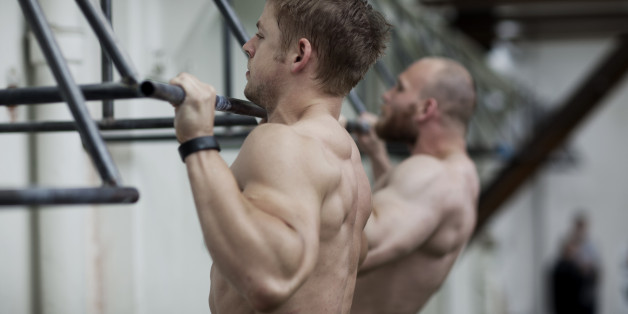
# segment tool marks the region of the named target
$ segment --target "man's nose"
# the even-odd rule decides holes
[[[254,50],[252,47],[251,40],[247,41],[242,47],[245,53],[249,58],[253,58],[254,54]]]
[[[390,97],[390,96],[392,89],[390,89],[384,93],[381,97],[383,102],[386,103],[389,101]]]

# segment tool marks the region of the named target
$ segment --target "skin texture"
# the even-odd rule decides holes
[[[275,58],[279,52],[280,37],[273,6],[267,3],[258,23],[258,33],[242,47],[249,56],[245,95],[268,111],[268,121],[254,129],[243,144],[236,160],[229,169],[217,151],[207,150],[191,154],[185,161],[199,219],[206,244],[213,259],[209,302],[213,314],[263,313],[349,313],[358,268],[363,230],[371,210],[370,187],[355,143],[338,122],[342,97],[330,96],[322,92],[314,79],[317,59],[309,41],[303,37],[291,47],[282,60]],[[188,74],[182,74],[170,82],[185,88],[187,97],[184,103],[176,108],[175,125],[179,141],[183,142],[196,137],[213,134],[215,90]]]
[[[371,159],[376,182],[373,192],[373,212],[367,224],[365,232],[369,247],[366,259],[361,266],[351,313],[366,314],[388,314],[417,313],[443,282],[473,231],[476,218],[476,207],[479,185],[475,166],[466,153],[465,124],[450,117],[444,113],[446,108],[455,108],[447,99],[433,98],[426,88],[433,88],[435,80],[441,80],[444,75],[458,75],[463,78],[453,83],[454,92],[472,95],[473,84],[466,70],[448,59],[421,59],[399,76],[398,83],[383,96],[384,103],[380,118],[367,113],[362,117],[366,122],[374,123],[377,134],[373,131],[358,136],[360,147]],[[383,142],[378,135],[388,140],[402,141],[410,146],[411,156],[396,166],[391,165]],[[473,97],[459,97],[465,100],[459,105],[473,106]]]

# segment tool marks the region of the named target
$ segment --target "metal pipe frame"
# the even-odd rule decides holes
[[[222,36],[223,38],[223,70],[224,78],[223,76],[224,90],[224,95],[228,97],[232,97],[233,93],[232,86],[232,60],[231,55],[232,51],[231,46],[232,42],[231,35],[227,21],[223,21],[223,26],[222,24],[223,32]],[[226,0],[228,4],[231,1]]]
[[[32,87],[0,90],[0,106],[7,105],[27,105],[64,102],[64,100],[61,94],[60,88],[56,86],[48,87]],[[89,101],[98,100],[129,99],[145,97],[138,91],[138,89],[122,83],[105,83],[101,84],[78,85],[85,100]]]
[[[103,83],[108,83],[113,81],[113,66],[111,58],[108,55],[105,50],[101,46],[101,75]],[[114,119],[114,104],[113,100],[103,100],[102,109],[102,115],[104,119]],[[101,0],[101,8],[109,24],[113,30],[112,21],[112,5],[111,0]]]
[[[393,87],[396,83],[396,79],[395,77],[387,66],[380,60],[379,60],[374,64],[375,69],[379,76],[388,88]]]
[[[120,47],[110,24],[107,18],[99,8],[95,6],[88,0],[75,0],[94,31],[102,47],[111,58],[121,76],[124,83],[133,84],[138,82],[138,73],[129,58]]]
[[[46,59],[59,85],[61,96],[68,105],[75,120],[76,127],[80,134],[82,141],[93,161],[104,183],[111,186],[116,186],[120,183],[121,179],[120,175],[93,120],[91,119],[88,111],[85,105],[85,100],[80,90],[76,84],[67,65],[59,47],[48,24],[41,8],[36,0],[19,0],[23,12],[27,21],[35,35]]]
[[[106,142],[111,143],[143,142],[151,142],[172,141],[176,141],[177,139],[175,134],[130,134],[118,134],[114,135],[107,135],[103,136]],[[214,134],[214,137],[220,142],[222,147],[222,142],[227,141],[242,141],[249,135],[250,131],[244,131],[240,132],[237,132],[225,134]]]
[[[176,105],[183,103],[186,97],[184,89],[179,86],[161,83],[147,80],[140,85],[140,91],[144,96],[154,98],[165,100]],[[248,101],[216,95],[216,110],[226,112],[263,118],[267,117],[267,113],[266,110]]]
[[[244,27],[235,13],[228,0],[214,0],[215,3],[225,20],[231,30],[231,33],[235,36],[237,40],[240,45],[244,45],[250,38]]]
[[[151,118],[147,119],[109,120],[93,121],[101,131],[126,130],[155,129],[166,129],[173,128],[174,124],[174,118]],[[0,124],[0,133],[16,133],[53,132],[60,132],[77,131],[77,124],[73,121],[61,121],[57,122],[34,122],[26,123]],[[254,126],[258,124],[256,118],[241,116],[220,115],[215,117],[215,126]]]
[[[357,119],[359,120],[355,120],[347,121],[345,128],[346,128],[347,132],[352,133],[364,134],[368,133],[371,128],[371,127],[367,122]]]
[[[527,180],[534,176],[549,159],[552,152],[563,145],[578,126],[589,117],[593,111],[602,105],[604,97],[615,88],[628,72],[628,34],[618,37],[614,48],[601,58],[597,65],[579,85],[573,89],[574,93],[567,98],[564,104],[548,115],[542,122],[535,133],[517,150],[516,154],[496,175],[493,180],[483,187],[479,199],[478,216],[474,238],[482,231],[490,220]]]
[[[128,204],[137,202],[139,198],[139,193],[136,188],[128,187],[98,187],[94,188],[78,188],[64,189],[34,188],[15,190],[0,190],[0,206],[39,205],[71,205],[94,204]]]
[[[185,98],[185,91],[179,86],[172,85],[151,81],[145,81],[137,87],[122,83],[110,83],[83,85],[79,86],[85,100],[98,100],[131,99],[147,97],[167,101],[174,104],[181,104]],[[7,105],[28,105],[50,103],[55,103],[64,101],[59,87],[35,87],[0,90],[0,106]],[[226,112],[263,118],[267,116],[267,112],[262,108],[248,101],[217,95],[216,110]]]
[[[363,113],[367,112],[366,106],[365,105],[359,97],[356,92],[353,88],[348,95],[348,99],[353,106],[354,109],[359,116]]]

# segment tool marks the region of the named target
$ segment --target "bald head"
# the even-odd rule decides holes
[[[459,63],[451,59],[430,57],[421,59],[413,64],[408,68],[407,73],[412,85],[421,87],[419,91],[419,96],[424,99],[433,98],[438,102],[439,109],[447,117],[454,121],[462,124],[466,128],[473,113],[475,106],[476,99],[475,84],[469,72]]]

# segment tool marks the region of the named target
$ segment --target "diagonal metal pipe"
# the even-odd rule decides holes
[[[22,10],[27,21],[35,35],[58,84],[59,84],[61,96],[67,103],[73,116],[76,121],[76,125],[82,140],[98,171],[104,183],[108,185],[115,186],[121,182],[121,177],[110,155],[102,138],[98,132],[96,125],[90,117],[87,109],[85,105],[85,100],[80,90],[74,80],[57,43],[43,13],[39,4],[36,0],[19,0]]]
[[[551,153],[562,146],[576,128],[601,104],[603,99],[619,82],[628,70],[628,34],[619,37],[613,50],[601,60],[597,66],[580,85],[576,88],[574,93],[554,113],[549,115],[537,132],[521,147],[516,155],[510,161],[483,190],[480,196],[478,211],[478,220],[475,232],[476,236],[483,229],[491,217],[495,215],[504,203],[530,178],[539,170],[548,159]]]
[[[102,47],[112,60],[121,75],[124,82],[130,84],[134,84],[138,82],[138,73],[127,54],[121,49],[117,39],[107,18],[103,13],[101,9],[95,6],[88,0],[75,0],[94,31]]]

